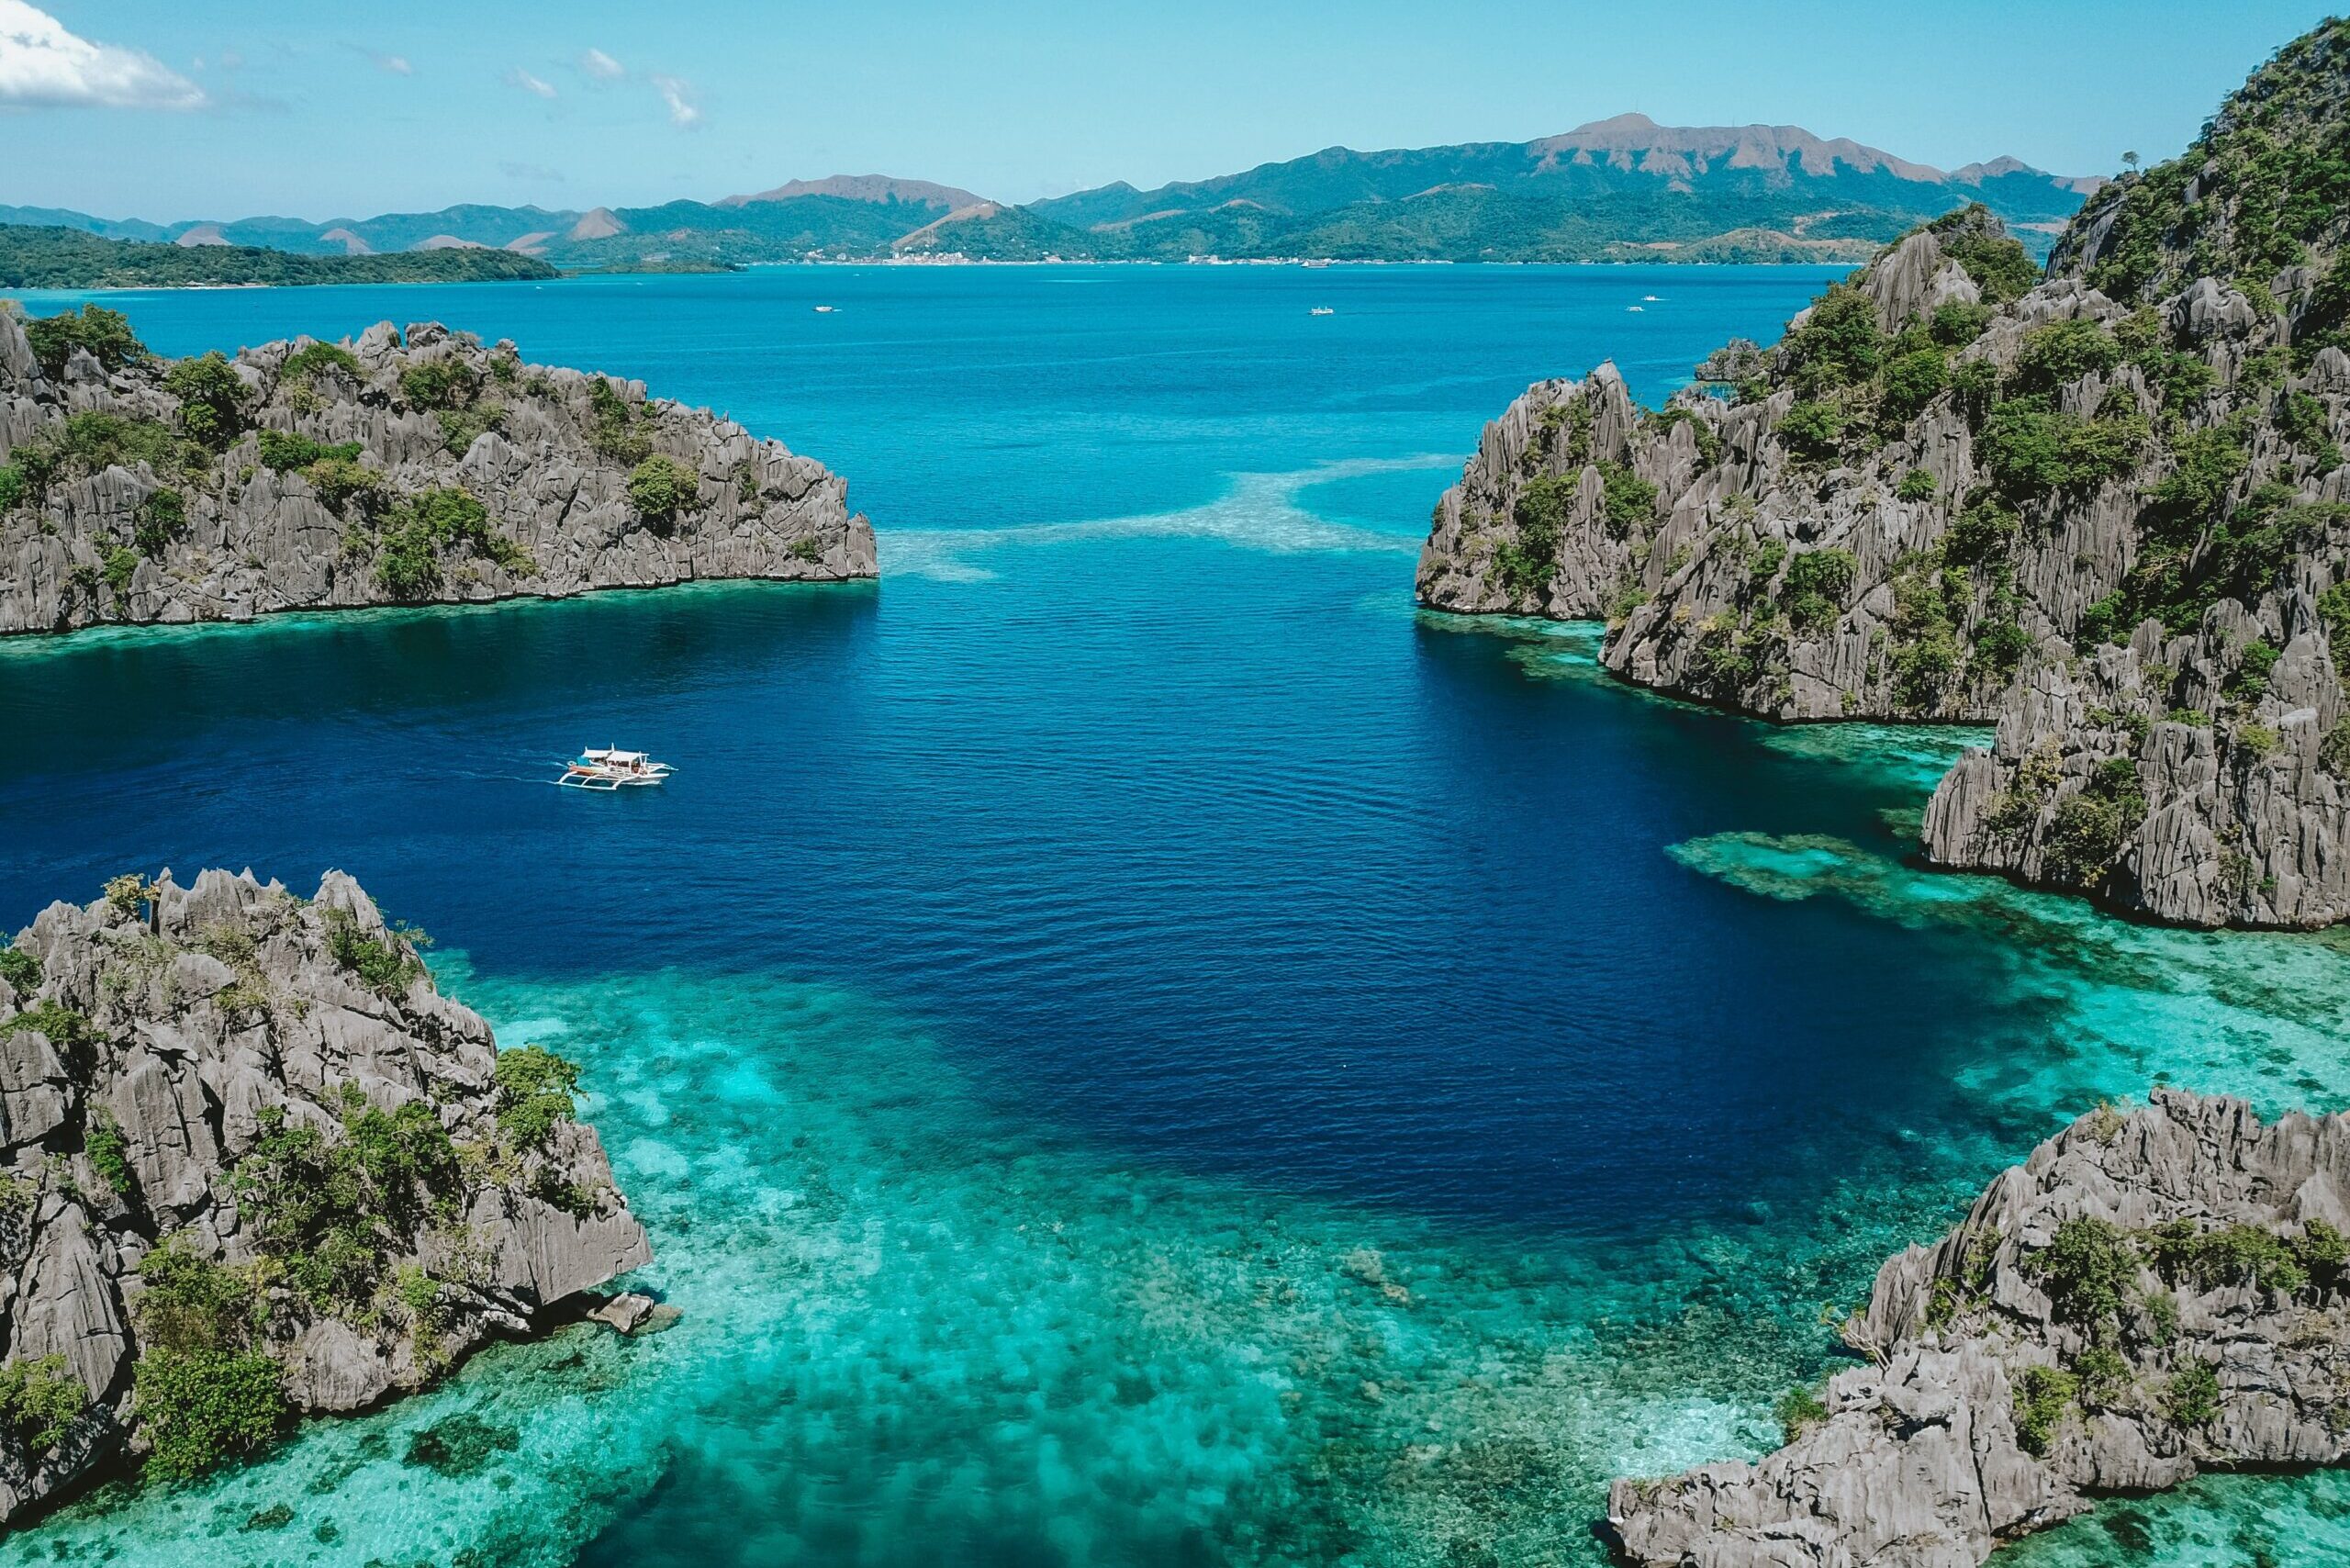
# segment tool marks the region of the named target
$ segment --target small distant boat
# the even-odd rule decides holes
[[[1311,307],[1310,315],[1317,317],[1332,316],[1336,313],[1334,308],[1324,306]]]
[[[1661,297],[1651,294],[1642,297],[1645,301],[1650,302],[1661,302]]]
[[[1642,305],[1635,304],[1627,307],[1628,312],[1637,313],[1640,313],[1644,311],[1644,308]]]
[[[818,305],[813,307],[814,313],[834,313],[837,308],[832,305]]]
[[[559,786],[595,790],[616,790],[622,788],[658,785],[676,770],[671,765],[653,760],[645,753],[609,747],[585,749],[556,781]]]

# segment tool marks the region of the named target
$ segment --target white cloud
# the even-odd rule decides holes
[[[397,54],[371,51],[371,58],[379,69],[386,73],[401,76],[411,76],[415,73],[412,64],[406,57]]]
[[[0,0],[0,104],[70,106],[100,106],[188,110],[206,106],[207,99],[200,88],[143,51],[82,39],[48,14],[21,0]]]
[[[506,84],[545,99],[555,99],[558,95],[557,90],[550,84],[518,67],[509,71],[505,77]]]
[[[615,59],[599,49],[589,48],[581,54],[577,62],[580,70],[592,78],[602,81],[616,80],[625,74],[625,68]]]
[[[676,76],[655,74],[649,80],[665,99],[672,123],[680,128],[691,128],[701,120],[701,111],[694,100],[693,89],[689,84]]]

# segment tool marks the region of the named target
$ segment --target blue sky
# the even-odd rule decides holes
[[[2296,0],[1945,0],[1933,7],[1800,0],[1398,4],[1170,3],[753,4],[405,0],[396,6],[321,6],[315,0],[0,0],[0,200],[167,220],[280,213],[317,219],[475,201],[581,207],[726,195],[834,173],[892,173],[1020,201],[1124,178],[1141,185],[1223,173],[1337,144],[1366,148],[1532,138],[1631,109],[1667,123],[1791,123],[1946,167],[2007,153],[2062,173],[2109,173],[2125,149],[2167,157],[2260,59],[2329,10]]]

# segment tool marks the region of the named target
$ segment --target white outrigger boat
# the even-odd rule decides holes
[[[658,785],[676,770],[671,765],[653,760],[645,753],[609,747],[585,749],[556,781],[559,786],[597,790],[616,790],[621,788]]]

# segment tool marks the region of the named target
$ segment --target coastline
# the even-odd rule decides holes
[[[1123,269],[1294,269],[1302,271],[1446,268],[1462,269],[1690,270],[1733,268],[1844,272],[1861,263],[1842,261],[1682,261],[1664,256],[1637,259],[1552,261],[1462,261],[1442,258],[1360,259],[1353,258],[1193,258],[1179,261],[1137,258],[1019,260],[964,257],[874,257],[746,262],[708,268],[603,268],[565,271],[554,278],[446,281],[416,278],[395,282],[235,283],[147,284],[0,288],[0,297],[47,300],[140,294],[375,288],[543,287],[576,282],[730,276],[779,272],[868,269],[983,268],[1039,270]]]

